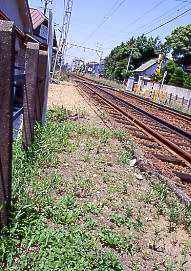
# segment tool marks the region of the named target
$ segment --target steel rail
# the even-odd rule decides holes
[[[170,129],[174,131],[179,135],[184,137],[188,140],[191,141],[191,133],[188,132],[178,127],[171,124],[172,123],[166,122],[166,121],[159,118],[140,108],[128,102],[123,100],[115,95],[108,92],[104,90],[97,86],[94,87],[98,88],[101,91],[117,100],[141,113],[160,123],[161,123]],[[83,83],[85,84],[89,84],[91,83],[85,82]]]
[[[80,82],[83,85],[89,89],[100,98],[109,106],[113,107],[113,108],[124,116],[128,118],[128,120],[132,123],[138,128],[142,130],[144,132],[150,137],[151,137],[157,142],[161,145],[163,146],[170,152],[174,155],[178,157],[180,160],[184,161],[186,165],[190,168],[191,168],[191,154],[188,153],[183,150],[175,144],[170,141],[163,136],[156,132],[152,129],[147,126],[137,119],[135,118],[130,114],[126,112],[122,109],[105,98],[85,84],[86,83]]]
[[[125,94],[127,96],[129,96],[141,101],[145,103],[150,105],[150,104],[154,107],[160,110],[160,108],[163,109],[168,112],[172,114],[173,113],[178,116],[182,118],[182,119],[186,119],[187,121],[191,121],[191,115],[187,114],[183,112],[180,112],[175,109],[166,107],[166,106],[160,104],[160,105],[154,102],[155,101],[147,100],[149,99],[142,97],[138,97],[140,96],[124,91],[120,91],[116,88],[109,86],[103,83],[96,84],[99,83],[94,80],[88,78],[84,78],[82,76],[76,75],[71,75],[78,78],[83,78],[83,79],[85,83],[85,79],[89,80],[95,83],[97,86],[107,88],[112,90],[115,91]]]

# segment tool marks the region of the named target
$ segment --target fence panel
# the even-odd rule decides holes
[[[44,101],[46,86],[46,75],[48,60],[48,53],[49,52],[40,50],[39,52],[38,71],[37,89],[36,98],[36,119],[41,125],[42,123],[42,118]]]
[[[15,38],[15,32],[13,22],[7,21],[0,21],[0,228],[4,225],[8,225],[8,220],[10,208],[11,196],[12,170],[12,136],[13,114],[13,92],[14,70],[14,60]]]
[[[37,92],[37,78],[38,66],[39,48],[39,44],[30,42],[27,45],[25,57],[25,85],[23,103],[23,139],[24,147],[27,148],[32,144],[34,136],[34,127],[36,119],[36,101],[35,103]]]

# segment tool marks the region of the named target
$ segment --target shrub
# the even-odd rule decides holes
[[[170,82],[168,83],[173,85],[182,87],[186,76],[186,74],[181,67],[177,67],[171,77],[169,81]]]
[[[188,76],[187,77],[184,82],[184,85],[182,85],[186,88],[187,88],[191,89],[191,74]]]

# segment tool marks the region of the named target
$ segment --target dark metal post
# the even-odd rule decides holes
[[[12,171],[12,141],[13,109],[13,91],[14,69],[14,60],[15,38],[15,34],[13,22],[7,21],[0,21],[0,228],[4,225],[8,225],[9,211],[10,211],[11,195]]]
[[[191,105],[191,100],[190,98],[188,105],[188,111],[190,109]]]
[[[182,101],[182,106],[184,106],[184,100],[185,98],[183,96]]]
[[[170,93],[169,102],[169,106],[171,104],[172,98],[172,93]]]
[[[36,103],[35,101],[37,93],[37,80],[38,64],[39,48],[39,44],[30,42],[27,45],[25,57],[25,73],[26,71],[25,80],[25,85],[23,103],[23,139],[24,147],[26,148],[30,146],[32,144],[34,136],[34,127],[36,120]]]
[[[41,125],[42,123],[42,117],[44,101],[45,92],[46,82],[46,76],[48,57],[48,52],[46,51],[41,51],[40,49],[39,54],[38,73],[37,85],[36,104],[36,119]]]

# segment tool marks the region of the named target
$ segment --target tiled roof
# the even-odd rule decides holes
[[[33,28],[34,30],[41,24],[46,20],[48,20],[48,18],[40,11],[34,8],[30,8],[30,12],[32,21]]]
[[[143,64],[134,71],[135,72],[143,72],[152,66],[157,63],[158,59],[156,58],[157,59],[152,59]]]

